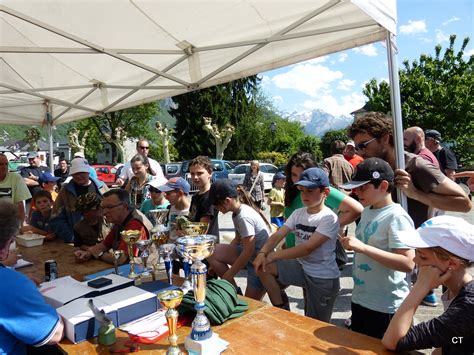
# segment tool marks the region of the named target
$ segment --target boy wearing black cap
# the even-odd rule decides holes
[[[352,303],[351,330],[381,339],[392,317],[404,299],[408,295],[409,289],[406,279],[406,274],[414,269],[414,251],[408,248],[402,241],[402,235],[416,235],[412,219],[402,207],[392,201],[391,192],[394,187],[394,172],[388,163],[379,158],[369,158],[357,166],[351,182],[341,185],[345,189],[351,189],[359,197],[359,201],[364,207],[360,221],[356,228],[356,236],[341,237],[341,242],[346,249],[354,251],[353,274],[354,286],[352,296]]]
[[[329,179],[326,173],[320,168],[309,168],[302,172],[299,182],[294,183],[301,192],[301,198],[305,207],[295,210],[280,229],[274,233],[261,249],[254,262],[255,269],[266,289],[272,304],[277,307],[288,309],[281,291],[281,285],[292,285],[301,287],[305,289],[305,315],[328,323],[332,314],[334,302],[339,290],[339,280],[340,272],[337,265],[335,251],[339,224],[337,215],[323,204],[329,192]],[[291,231],[295,232],[296,242],[295,247],[273,251],[279,242]]]

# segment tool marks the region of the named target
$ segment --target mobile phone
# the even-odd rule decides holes
[[[100,277],[100,278],[95,279],[88,282],[87,285],[90,287],[97,288],[101,288],[109,285],[112,284],[112,280],[104,277]]]

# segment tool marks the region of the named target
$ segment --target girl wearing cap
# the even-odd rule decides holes
[[[416,255],[414,260],[419,267],[419,272],[417,281],[393,317],[382,340],[383,344],[390,350],[402,351],[429,348],[434,347],[441,348],[443,354],[472,354],[474,350],[474,284],[472,276],[468,269],[473,266],[474,256],[474,226],[459,218],[445,215],[432,218],[418,228],[418,236],[405,237],[403,242],[407,245],[416,249]],[[448,290],[443,294],[442,299],[445,310],[443,314],[429,321],[413,325],[413,318],[418,306],[429,290],[437,287],[444,284]]]
[[[148,183],[154,178],[151,171],[149,166],[149,162],[147,157],[143,155],[138,154],[133,156],[131,160],[131,167],[134,175],[128,182],[125,188],[130,194],[131,201],[134,208],[140,209],[142,202],[146,199],[150,198],[149,187]]]

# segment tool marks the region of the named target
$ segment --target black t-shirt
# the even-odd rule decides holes
[[[218,211],[211,205],[209,205],[207,200],[209,194],[209,190],[206,192],[201,194],[198,192],[192,196],[191,203],[188,216],[189,220],[193,222],[199,222],[201,218],[207,216],[211,217],[210,225],[207,233],[213,235],[217,236],[219,241]]]
[[[453,170],[457,170],[458,168],[456,157],[454,153],[448,148],[446,147],[442,147],[442,148],[438,150],[433,153],[437,159],[440,165],[440,168],[443,173],[446,174],[446,169]]]
[[[84,195],[89,192],[95,193],[100,195],[94,183],[90,183],[89,185],[85,186],[81,186],[74,183],[75,193],[76,191],[76,197],[78,197],[82,195]]]
[[[60,187],[69,176],[69,169],[66,170],[66,172],[64,172],[60,169],[56,169],[55,171],[54,169],[54,175],[55,177],[59,177],[59,179],[57,182],[58,186]]]
[[[46,172],[50,170],[47,167],[43,166],[36,167],[26,166],[28,167],[23,167],[20,171],[20,173],[21,177],[25,178],[29,178],[30,174],[39,177],[42,172]],[[32,196],[38,191],[42,189],[41,188],[38,184],[37,186],[28,186],[28,188]]]

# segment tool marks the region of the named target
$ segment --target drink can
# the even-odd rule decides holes
[[[57,264],[58,263],[54,260],[47,260],[45,263],[45,281],[51,281],[56,279],[58,275]]]

